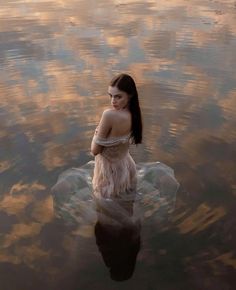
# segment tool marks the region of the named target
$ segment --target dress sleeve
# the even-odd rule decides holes
[[[116,145],[123,143],[125,143],[129,140],[129,136],[127,136],[116,138],[117,137],[104,138],[100,137],[95,134],[93,138],[93,140],[96,144],[106,147],[108,147]]]

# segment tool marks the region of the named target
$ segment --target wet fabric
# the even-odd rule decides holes
[[[95,162],[91,161],[78,168],[72,168],[65,171],[60,174],[56,183],[51,189],[53,200],[55,215],[67,222],[79,226],[90,225],[94,225],[98,220],[104,224],[110,224],[118,226],[126,226],[136,222],[140,219],[147,219],[154,218],[158,221],[174,210],[175,206],[176,194],[179,187],[179,183],[175,178],[173,169],[163,163],[159,162],[140,163],[136,164],[136,169],[137,183],[135,192],[121,192],[118,196],[106,197],[96,197],[93,193],[93,186],[92,182]]]
[[[103,145],[103,149],[101,153],[95,156],[95,165],[93,179],[93,192],[96,197],[110,198],[111,197],[118,196],[123,193],[126,192],[134,193],[136,191],[137,181],[136,167],[134,161],[129,153],[129,145],[130,135],[118,137],[99,138],[96,134],[92,140],[99,145]]]

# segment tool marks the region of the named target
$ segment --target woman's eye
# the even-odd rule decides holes
[[[123,97],[121,95],[117,95],[113,97],[116,99],[121,99]],[[109,94],[109,97],[112,98],[112,95]]]

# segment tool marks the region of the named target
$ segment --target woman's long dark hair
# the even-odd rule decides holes
[[[127,74],[120,74],[112,79],[109,86],[116,87],[121,91],[125,92],[129,95],[131,96],[129,103],[129,109],[131,113],[132,123],[131,131],[132,143],[137,144],[141,143],[142,141],[142,119],[141,112],[139,104],[138,93],[136,87],[136,85],[132,77]]]

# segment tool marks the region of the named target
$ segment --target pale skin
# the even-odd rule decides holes
[[[116,87],[108,86],[108,95],[110,96],[111,104],[111,108],[104,111],[98,126],[95,132],[95,134],[102,138],[111,137],[120,137],[129,134],[131,130],[131,114],[129,110],[129,101],[131,97],[130,95],[123,91],[121,91]],[[103,146],[99,145],[92,141],[91,146],[91,153],[95,156],[103,151]]]

